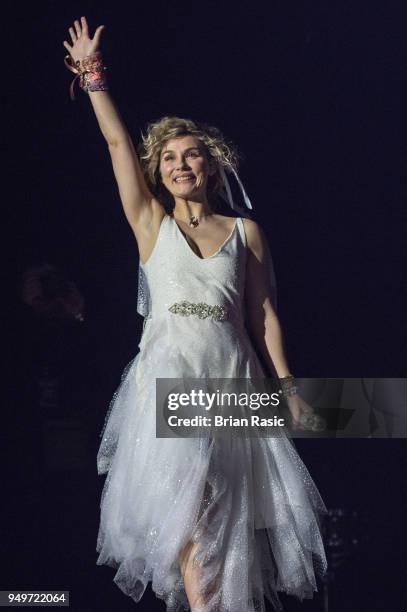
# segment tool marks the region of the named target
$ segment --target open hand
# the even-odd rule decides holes
[[[74,62],[94,53],[98,50],[101,34],[105,26],[101,25],[97,27],[93,38],[89,37],[88,25],[85,17],[81,17],[80,21],[75,19],[74,26],[69,28],[69,32],[72,42],[72,46],[65,40],[62,45],[67,49]]]

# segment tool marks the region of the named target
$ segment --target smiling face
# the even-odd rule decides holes
[[[159,168],[162,182],[167,189],[175,198],[201,200],[206,198],[206,190],[208,177],[215,173],[216,169],[213,163],[209,162],[201,143],[197,138],[191,135],[187,135],[169,140],[165,143],[161,152]]]

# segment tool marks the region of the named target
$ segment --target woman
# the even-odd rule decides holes
[[[307,407],[298,394],[284,354],[281,330],[273,305],[267,245],[259,226],[251,220],[215,214],[208,197],[224,185],[224,168],[235,169],[237,157],[218,130],[175,117],[165,117],[148,127],[138,158],[129,135],[109,95],[99,45],[103,25],[97,28],[91,40],[85,17],[70,27],[71,44],[63,42],[70,55],[66,65],[80,76],[80,84],[89,97],[109,149],[124,211],[136,238],[143,275],[148,283],[147,315],[138,354],[123,373],[122,382],[111,403],[98,456],[98,472],[107,474],[101,505],[101,519],[97,545],[98,564],[108,564],[118,569],[114,580],[124,592],[139,602],[149,580],[156,595],[164,600],[169,611],[238,612],[265,610],[264,596],[280,611],[279,590],[301,598],[312,597],[316,588],[315,571],[326,572],[326,560],[320,532],[320,516],[327,510],[306,468],[285,434],[275,438],[239,438],[227,442],[216,438],[157,438],[155,430],[155,380],[163,378],[261,378],[266,375],[247,333],[247,326],[269,372],[281,378],[294,423],[298,423]]]

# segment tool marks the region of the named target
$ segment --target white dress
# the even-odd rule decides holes
[[[196,557],[207,600],[201,612],[265,612],[265,596],[277,610],[282,610],[278,590],[302,598],[312,598],[316,589],[316,574],[325,574],[327,565],[321,533],[321,517],[327,510],[314,482],[287,435],[276,438],[239,438],[230,443],[218,438],[155,438],[155,378],[226,378],[265,377],[264,373],[244,327],[243,306],[246,260],[246,240],[242,218],[237,218],[233,230],[215,254],[204,259],[195,254],[173,217],[165,215],[153,251],[143,268],[151,294],[151,316],[147,319],[136,357],[126,368],[107,415],[97,459],[98,474],[107,474],[101,500],[101,516],[97,543],[98,565],[107,564],[117,569],[114,580],[118,587],[136,602],[140,600],[150,580],[156,596],[165,601],[168,612],[190,610],[177,557],[188,541],[197,542]],[[225,306],[229,312],[226,320],[183,315],[169,311],[172,304],[184,301]]]

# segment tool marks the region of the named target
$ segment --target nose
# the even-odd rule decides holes
[[[180,169],[189,168],[189,166],[187,162],[186,158],[182,157],[177,165],[177,169]]]

